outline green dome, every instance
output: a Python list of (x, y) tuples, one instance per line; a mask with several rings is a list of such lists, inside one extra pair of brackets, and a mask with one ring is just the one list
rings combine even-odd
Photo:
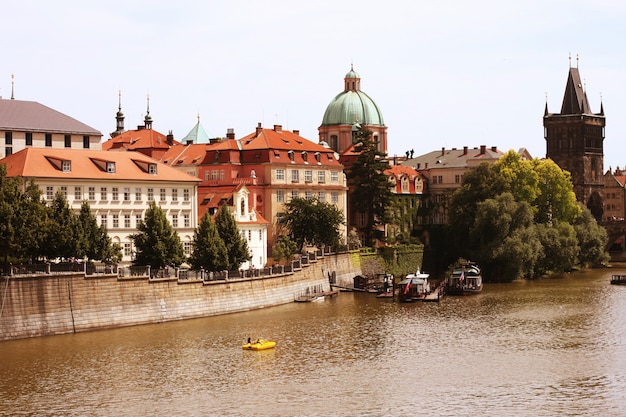
[[(337, 95), (328, 106), (323, 117), (322, 125), (342, 125), (358, 123), (365, 126), (384, 126), (383, 115), (375, 103), (366, 93), (358, 91), (345, 91)], [(359, 78), (352, 70), (345, 78)], [(353, 72), (356, 77), (347, 77)]]

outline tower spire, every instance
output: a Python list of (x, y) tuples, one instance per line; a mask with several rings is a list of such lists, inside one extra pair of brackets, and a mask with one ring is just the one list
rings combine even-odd
[(14, 100), (14, 74), (11, 74), (11, 100)]
[(122, 111), (121, 100), (121, 94), (122, 96), (121, 90), (118, 90), (118, 111), (116, 114), (116, 130), (110, 134), (112, 138), (124, 133), (125, 129), (124, 128), (124, 121), (125, 117)]
[(147, 111), (146, 115), (144, 119), (144, 124), (146, 129), (152, 129), (152, 123), (153, 121), (150, 115), (150, 109), (149, 105), (150, 101), (149, 94), (147, 96)]

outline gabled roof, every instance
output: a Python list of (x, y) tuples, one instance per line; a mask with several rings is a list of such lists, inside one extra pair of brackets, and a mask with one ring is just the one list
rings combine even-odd
[(450, 149), (443, 148), (440, 150), (430, 152), (402, 162), (401, 165), (414, 167), (418, 170), (444, 168), (462, 168), (475, 165), (481, 162), (492, 162), (500, 158), (504, 153), (495, 147), (489, 148), (484, 145), (479, 148), (473, 148), (465, 147), (461, 149), (454, 148)]
[[(153, 129), (140, 129), (138, 130), (130, 130), (120, 134), (117, 136), (108, 140), (102, 144), (102, 150), (128, 150), (151, 149), (169, 149), (171, 145), (168, 142), (168, 137)], [(171, 138), (172, 145), (181, 143)]]
[(405, 175), (412, 179), (419, 174), (413, 167), (410, 166), (394, 165), (389, 167), (389, 168), (385, 170), (385, 174), (390, 175), (394, 175), (397, 179)]
[(94, 136), (102, 136), (101, 132), (71, 117), (50, 108), (37, 102), (29, 101), (0, 99), (0, 130), (54, 133), (76, 134)]
[[(88, 179), (113, 181), (118, 180), (141, 181), (182, 181), (192, 183), (199, 183), (199, 179), (161, 163), (149, 157), (137, 152), (113, 152), (93, 150), (50, 148), (33, 148), (29, 147), (0, 160), (0, 162), (7, 165), (7, 176), (20, 176), (28, 178)], [(113, 172), (107, 169), (108, 162), (114, 164)], [(63, 166), (65, 161), (69, 161), (69, 170), (64, 170)], [(156, 165), (156, 172), (150, 170), (150, 165)]]

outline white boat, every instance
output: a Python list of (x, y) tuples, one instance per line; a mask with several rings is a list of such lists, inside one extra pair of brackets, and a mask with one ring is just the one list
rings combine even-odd
[(430, 274), (422, 273), (418, 270), (415, 274), (408, 274), (399, 284), (398, 300), (401, 302), (405, 302), (422, 301), (431, 291), (430, 284), (428, 280)]
[(468, 261), (468, 262), (454, 268), (452, 274), (446, 279), (446, 294), (453, 295), (460, 295), (473, 294), (481, 292), (483, 287), (481, 269), (477, 264)]

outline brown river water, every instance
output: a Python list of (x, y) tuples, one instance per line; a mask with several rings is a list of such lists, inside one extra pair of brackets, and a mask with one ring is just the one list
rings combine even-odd
[[(611, 274), (626, 273), (626, 264), (618, 267), (570, 274), (547, 279), (500, 284), (486, 284), (482, 294), (460, 297), (446, 297), (438, 303), (399, 304), (364, 293), (342, 293), (323, 302), (297, 303), (238, 314), (192, 320), (0, 343), (0, 416), (8, 416), (500, 416), (626, 416), (626, 286), (609, 285)], [(240, 349), (247, 337), (264, 337), (278, 342), (274, 350), (254, 352)]]

